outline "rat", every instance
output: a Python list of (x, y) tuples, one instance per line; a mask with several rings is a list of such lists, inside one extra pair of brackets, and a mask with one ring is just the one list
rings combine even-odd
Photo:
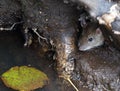
[(85, 51), (96, 47), (100, 46), (104, 44), (104, 37), (101, 29), (100, 28), (99, 24), (94, 22), (91, 22), (87, 24), (86, 27), (83, 28), (83, 31), (81, 37), (79, 38), (78, 45), (80, 51)]

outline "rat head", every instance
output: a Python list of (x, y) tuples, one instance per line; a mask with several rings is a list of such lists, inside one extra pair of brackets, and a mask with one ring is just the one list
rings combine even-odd
[(104, 38), (101, 30), (98, 25), (98, 24), (95, 23), (91, 23), (87, 25), (83, 30), (83, 32), (80, 38), (79, 39), (79, 44), (78, 42), (79, 50), (84, 51), (97, 47), (103, 44), (104, 42)]

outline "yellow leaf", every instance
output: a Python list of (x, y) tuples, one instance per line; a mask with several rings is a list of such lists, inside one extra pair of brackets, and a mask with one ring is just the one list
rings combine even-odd
[(12, 87), (10, 88), (21, 91), (29, 91), (39, 88), (41, 88), (48, 83), (48, 78), (46, 74), (37, 69), (32, 67), (22, 66), (21, 67), (15, 66), (17, 67), (13, 67), (7, 71), (8, 72), (3, 73), (1, 78), (6, 86), (8, 87)]

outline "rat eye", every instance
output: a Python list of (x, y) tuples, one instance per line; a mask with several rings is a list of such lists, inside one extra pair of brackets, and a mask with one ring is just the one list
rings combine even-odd
[(94, 41), (93, 40), (92, 36), (91, 38), (88, 38), (89, 43), (90, 42)]

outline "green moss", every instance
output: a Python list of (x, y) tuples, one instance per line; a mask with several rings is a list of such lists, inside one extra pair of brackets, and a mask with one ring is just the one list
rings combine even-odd
[(32, 67), (23, 66), (19, 67), (18, 66), (11, 68), (11, 69), (4, 73), (3, 73), (2, 77), (1, 77), (3, 81), (7, 87), (10, 87), (16, 90), (20, 90), (29, 91), (37, 88), (42, 87), (47, 83), (44, 82), (48, 82), (48, 78), (47, 75), (40, 71)]

